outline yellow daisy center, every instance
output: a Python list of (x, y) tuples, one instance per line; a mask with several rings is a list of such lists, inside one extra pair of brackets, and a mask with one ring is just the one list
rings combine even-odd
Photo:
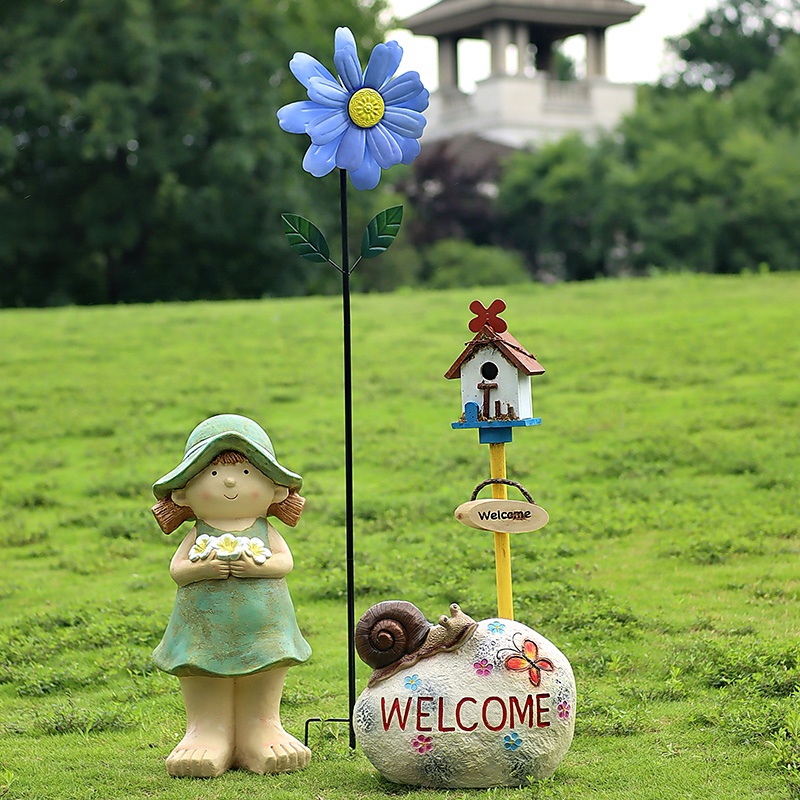
[(384, 116), (385, 106), (382, 96), (376, 90), (369, 88), (362, 88), (354, 93), (349, 102), (348, 110), (351, 120), (358, 126), (362, 128), (374, 127)]

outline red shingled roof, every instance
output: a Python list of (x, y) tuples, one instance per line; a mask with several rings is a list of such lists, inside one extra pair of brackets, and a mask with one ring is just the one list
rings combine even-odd
[(545, 371), (533, 355), (526, 350), (509, 332), (499, 333), (486, 324), (467, 345), (463, 352), (445, 374), (446, 379), (460, 378), (461, 365), (473, 355), (474, 351), (481, 347), (494, 346), (514, 365), (528, 375), (542, 375)]

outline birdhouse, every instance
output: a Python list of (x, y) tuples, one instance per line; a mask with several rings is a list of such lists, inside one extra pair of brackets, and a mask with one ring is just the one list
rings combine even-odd
[(462, 422), (519, 424), (534, 417), (530, 376), (543, 374), (545, 370), (532, 355), (508, 332), (506, 323), (497, 315), (506, 308), (502, 300), (496, 300), (486, 309), (477, 300), (469, 307), (477, 316), (470, 322), (470, 329), (476, 334), (444, 376), (448, 379), (460, 378), (463, 413)]

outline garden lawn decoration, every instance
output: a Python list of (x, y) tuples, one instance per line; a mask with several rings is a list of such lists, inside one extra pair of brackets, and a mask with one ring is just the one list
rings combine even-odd
[(574, 731), (576, 696), (573, 673), (565, 656), (546, 638), (519, 622), (496, 618), (475, 622), (453, 603), (450, 617), (441, 616), (437, 625), (431, 625), (413, 604), (400, 601), (386, 601), (371, 608), (359, 621), (356, 634), (359, 656), (375, 670), (355, 706), (354, 724), (359, 743), (368, 759), (387, 779), (398, 783), (444, 788), (515, 786), (551, 776), (570, 746)]
[(204, 420), (189, 436), (182, 462), (152, 486), (158, 502), (152, 509), (161, 528), (168, 535), (189, 518), (197, 521), (178, 547), (170, 565), (170, 575), (178, 585), (175, 603), (164, 637), (152, 656), (157, 667), (179, 678), (187, 715), (186, 734), (167, 759), (166, 768), (171, 776), (213, 777), (234, 766), (258, 773), (286, 772), (307, 767), (311, 751), (283, 729), (280, 719), (280, 700), (288, 667), (307, 661), (312, 651), (298, 629), (285, 578), (294, 565), (286, 541), (266, 519), (269, 514), (294, 527), (306, 501), (298, 494), (303, 478), (278, 464), (269, 436), (253, 420), (229, 413)]
[(340, 265), (331, 260), (329, 246), (324, 235), (312, 222), (296, 214), (282, 214), (284, 230), (291, 247), (303, 258), (318, 263), (329, 263), (341, 273), (343, 302), (346, 530), (348, 621), (348, 666), (350, 747), (355, 747), (352, 717), (355, 700), (353, 506), (350, 275), (361, 260), (374, 258), (386, 250), (397, 236), (402, 220), (402, 205), (383, 210), (372, 219), (363, 235), (360, 256), (351, 267), (348, 233), (347, 177), (358, 191), (372, 189), (378, 185), (382, 171), (400, 163), (410, 164), (420, 152), (419, 143), (426, 121), (422, 113), (428, 106), (429, 95), (416, 72), (409, 71), (396, 76), (403, 52), (399, 44), (392, 41), (374, 47), (365, 70), (361, 68), (354, 37), (350, 30), (342, 27), (335, 31), (333, 60), (338, 74), (338, 79), (316, 59), (306, 53), (296, 52), (288, 66), (307, 91), (309, 99), (284, 106), (278, 112), (279, 125), (287, 132), (308, 135), (312, 142), (303, 159), (303, 168), (316, 177), (322, 177), (339, 168), (342, 256)]
[[(531, 532), (543, 527), (548, 521), (547, 515), (518, 484), (506, 479), (505, 443), (512, 441), (513, 428), (541, 425), (541, 419), (533, 416), (530, 377), (544, 373), (544, 368), (508, 331), (506, 322), (498, 315), (506, 309), (506, 303), (498, 298), (486, 308), (477, 300), (472, 302), (469, 308), (475, 316), (469, 323), (469, 328), (475, 335), (444, 376), (449, 379), (460, 378), (463, 412), (459, 421), (451, 424), (453, 428), (478, 428), (480, 444), (489, 444), (491, 479), (477, 488), (470, 503), (462, 504), (456, 512), (456, 519), (471, 527), (494, 532), (495, 544), (496, 578), (499, 616), (510, 620), (514, 618), (510, 560), (509, 532)], [(529, 501), (528, 505), (507, 500), (507, 484), (518, 486)], [(492, 485), (494, 501), (476, 501), (477, 492), (488, 483)]]
[[(469, 326), (475, 336), (445, 375), (461, 379), (463, 415), (453, 426), (478, 428), (480, 442), (491, 445), (492, 478), (477, 486), (470, 501), (457, 508), (456, 519), (472, 528), (494, 531), (499, 617), (476, 623), (455, 604), (432, 626), (414, 605), (401, 601), (386, 601), (370, 608), (355, 627), (358, 655), (374, 670), (354, 709), (354, 730), (366, 756), (385, 778), (398, 783), (445, 788), (516, 786), (551, 776), (572, 743), (577, 698), (573, 673), (567, 658), (541, 634), (513, 619), (508, 533), (534, 532), (548, 523), (548, 516), (521, 485), (506, 479), (504, 448), (514, 428), (540, 424), (533, 414), (529, 376), (545, 372), (537, 360), (512, 337), (499, 314), (506, 307), (499, 299), (486, 308), (476, 300), (469, 306), (475, 315)], [(526, 502), (506, 499), (507, 484), (518, 487)], [(494, 488), (494, 500), (476, 500), (479, 491), (489, 484)]]

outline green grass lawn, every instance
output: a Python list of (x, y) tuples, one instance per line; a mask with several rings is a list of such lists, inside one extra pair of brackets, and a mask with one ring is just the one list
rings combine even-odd
[[(559, 645), (575, 668), (579, 699), (575, 743), (551, 780), (522, 790), (448, 791), (447, 797), (661, 800), (797, 797), (800, 790), (800, 539), (800, 273), (735, 277), (670, 276), (653, 279), (353, 297), (357, 613), (382, 599), (410, 599), (434, 620), (455, 600), (475, 619), (496, 614), (491, 536), (459, 525), (451, 514), (489, 474), (488, 454), (474, 432), (449, 429), (459, 413), (460, 387), (441, 377), (468, 341), (469, 301), (504, 296), (510, 330), (548, 369), (534, 384), (534, 404), (543, 426), (518, 432), (507, 452), (509, 477), (523, 482), (551, 517), (546, 529), (512, 538), (516, 616)], [(5, 566), (0, 579), (0, 794), (5, 800), (303, 798), (430, 797), (437, 793), (394, 786), (382, 780), (359, 752), (349, 754), (344, 728), (312, 727), (313, 764), (303, 773), (264, 777), (234, 771), (211, 781), (169, 779), (163, 761), (183, 732), (183, 709), (176, 679), (154, 671), (148, 657), (166, 625), (174, 593), (167, 566), (181, 534), (164, 537), (149, 514), (152, 482), (178, 463), (189, 430), (211, 413), (240, 412), (260, 421), (272, 437), (281, 463), (304, 476), (308, 506), (299, 526), (285, 533), (297, 565), (289, 580), (301, 627), (315, 651), (309, 663), (290, 672), (282, 710), (286, 727), (298, 736), (310, 716), (342, 716), (347, 705), (340, 301), (334, 297), (225, 303), (6, 311), (0, 312), (0, 495)], [(359, 689), (365, 685), (369, 668), (359, 663)]]

